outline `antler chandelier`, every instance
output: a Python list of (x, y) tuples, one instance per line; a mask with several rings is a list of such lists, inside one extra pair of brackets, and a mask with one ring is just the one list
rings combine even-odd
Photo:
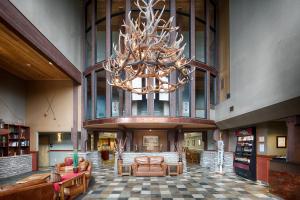
[[(125, 29), (124, 34), (120, 29), (118, 45), (113, 44), (113, 48), (115, 53), (115, 57), (112, 56), (103, 66), (111, 75), (111, 81), (107, 84), (135, 93), (140, 94), (157, 93), (159, 92), (164, 93), (173, 92), (179, 87), (187, 83), (190, 79), (191, 70), (188, 64), (191, 61), (184, 58), (183, 52), (186, 44), (180, 45), (183, 41), (183, 35), (179, 36), (177, 31), (179, 27), (173, 26), (173, 16), (166, 22), (162, 17), (165, 7), (164, 5), (162, 11), (154, 11), (154, 6), (160, 2), (164, 2), (164, 0), (151, 0), (147, 3), (145, 0), (141, 0), (142, 6), (138, 0), (135, 3), (140, 12), (135, 20), (131, 18), (131, 13), (128, 14), (128, 22), (122, 25)], [(169, 83), (168, 78), (173, 71), (177, 71), (177, 83)], [(146, 79), (155, 80), (153, 81), (146, 81), (146, 85), (142, 87), (142, 84), (132, 84), (135, 79), (139, 80)]]

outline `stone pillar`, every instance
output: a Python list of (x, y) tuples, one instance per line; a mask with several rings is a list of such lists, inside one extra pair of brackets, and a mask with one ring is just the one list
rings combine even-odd
[(175, 130), (168, 130), (167, 134), (168, 146), (168, 151), (174, 152), (175, 137)]
[(287, 137), (287, 162), (290, 162), (300, 164), (300, 155), (299, 151), (300, 147), (300, 116), (295, 116), (287, 119), (286, 123), (287, 123), (288, 132)]
[(87, 130), (86, 129), (82, 127), (81, 132), (81, 150), (82, 152), (86, 152), (87, 150), (87, 137), (88, 139), (87, 134)]
[(127, 137), (126, 147), (126, 151), (130, 152), (131, 151), (133, 150), (133, 132), (131, 131), (126, 131), (125, 133), (125, 137)]
[(181, 127), (179, 129), (178, 127), (177, 136), (177, 143), (181, 145), (183, 145), (184, 141), (184, 133)]

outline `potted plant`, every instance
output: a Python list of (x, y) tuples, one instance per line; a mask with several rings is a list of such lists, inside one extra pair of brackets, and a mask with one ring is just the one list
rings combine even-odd
[(78, 173), (78, 153), (76, 148), (73, 153), (73, 171), (74, 173)]

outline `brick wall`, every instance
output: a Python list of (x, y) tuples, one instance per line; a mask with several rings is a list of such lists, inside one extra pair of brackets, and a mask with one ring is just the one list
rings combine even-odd
[(32, 171), (32, 155), (30, 154), (28, 155), (13, 156), (7, 157), (1, 157), (0, 160), (0, 178), (5, 178), (21, 174)]

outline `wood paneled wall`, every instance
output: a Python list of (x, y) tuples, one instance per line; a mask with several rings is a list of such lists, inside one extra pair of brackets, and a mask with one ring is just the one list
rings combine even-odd
[(133, 146), (135, 147), (136, 143), (138, 145), (139, 151), (142, 151), (143, 143), (143, 137), (146, 136), (158, 136), (159, 138), (159, 144), (162, 144), (162, 151), (167, 151), (168, 146), (167, 139), (167, 130), (152, 130), (151, 132), (148, 130), (137, 130), (133, 132)]

